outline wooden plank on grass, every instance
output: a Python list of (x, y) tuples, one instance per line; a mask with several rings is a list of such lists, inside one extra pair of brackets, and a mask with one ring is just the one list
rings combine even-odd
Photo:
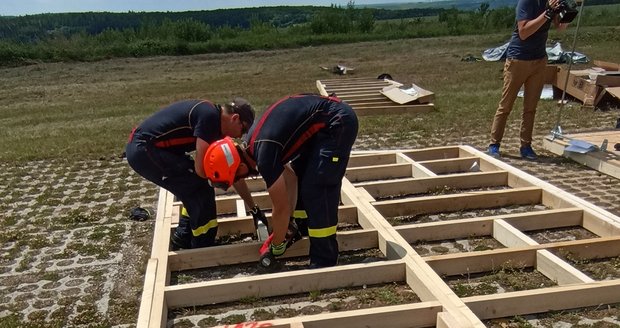
[(620, 255), (620, 236), (612, 237), (551, 243), (541, 245), (537, 245), (515, 248), (506, 248), (474, 252), (462, 253), (457, 253), (424, 257), (426, 263), (432, 267), (438, 274), (447, 276), (494, 271), (503, 268), (521, 268), (534, 267), (536, 263), (536, 251), (545, 249), (558, 254), (570, 254), (571, 258), (585, 260), (591, 259), (615, 257)]
[[(149, 315), (150, 317), (148, 325), (149, 328), (164, 327), (167, 320), (168, 307), (164, 292), (164, 288), (169, 284), (170, 278), (170, 272), (168, 266), (168, 254), (170, 235), (170, 230), (173, 208), (172, 204), (174, 200), (174, 196), (160, 187), (158, 206), (156, 218), (151, 258), (157, 260), (157, 265), (155, 269), (155, 274), (149, 277), (154, 278), (154, 282), (148, 282), (149, 287), (152, 284), (154, 288)], [(148, 285), (144, 290), (148, 290)]]
[(438, 147), (428, 148), (417, 150), (403, 151), (403, 155), (408, 157), (415, 161), (424, 161), (446, 159), (452, 159), (459, 158), (459, 147), (449, 146), (442, 147)]
[(384, 153), (382, 154), (366, 154), (354, 155), (350, 157), (349, 162), (347, 167), (348, 169), (352, 168), (370, 166), (392, 164), (396, 164), (396, 154), (392, 153)]
[(551, 280), (557, 282), (558, 285), (562, 285), (594, 282), (594, 280), (561, 259), (547, 250), (537, 250), (536, 269)]
[(451, 239), (466, 238), (474, 236), (491, 236), (493, 233), (493, 222), (496, 220), (505, 220), (515, 227), (522, 231), (546, 229), (570, 226), (578, 226), (581, 221), (581, 215), (582, 211), (578, 209), (560, 209), (556, 210), (546, 210), (535, 212), (530, 212), (511, 214), (474, 218), (469, 218), (437, 222), (420, 223), (408, 224), (394, 227), (409, 243), (413, 243), (421, 241), (431, 241)]
[(380, 214), (375, 208), (365, 201), (356, 193), (356, 189), (346, 178), (343, 182), (342, 192), (346, 197), (342, 198), (355, 205), (366, 217), (364, 225), (376, 229), (379, 237), (379, 247), (389, 259), (394, 258), (400, 258), (404, 260), (406, 265), (406, 281), (422, 301), (438, 300), (448, 312), (452, 313), (461, 327), (485, 327), (482, 323), (460, 300), (456, 295), (424, 261), (402, 237)]
[(620, 279), (606, 281), (601, 281), (583, 284), (544, 288), (539, 289), (469, 297), (462, 300), (482, 319), (490, 319), (545, 312), (616, 303), (620, 302)]
[(513, 205), (531, 205), (540, 203), (541, 189), (537, 187), (529, 187), (509, 190), (489, 191), (479, 191), (462, 194), (431, 196), (395, 200), (379, 201), (372, 204), (384, 217), (408, 216), (441, 212), (454, 212), (464, 210), (491, 208)]
[(446, 186), (457, 189), (468, 189), (484, 187), (494, 187), (505, 186), (507, 181), (507, 172), (496, 171), (494, 172), (475, 172), (459, 174), (455, 174), (432, 177), (426, 177), (405, 179), (390, 181), (377, 181), (357, 183), (354, 186), (365, 188), (374, 198), (382, 198), (390, 196), (421, 194), (430, 192)]
[(347, 168), (345, 176), (349, 181), (354, 182), (374, 180), (383, 180), (407, 177), (412, 177), (412, 171), (411, 164), (405, 163), (400, 164), (392, 164), (369, 166), (363, 167)]
[(366, 263), (310, 270), (302, 270), (260, 275), (259, 276), (235, 278), (170, 286), (166, 287), (166, 298), (171, 308), (203, 305), (205, 304), (222, 303), (249, 297), (270, 297), (339, 288), (345, 286), (349, 287), (405, 281), (405, 264), (401, 261)]
[[(218, 236), (224, 236), (244, 234), (252, 234), (256, 233), (254, 224), (253, 217), (244, 214), (243, 216), (235, 217), (218, 218)], [(338, 213), (338, 222), (348, 224), (357, 224), (357, 211), (355, 207), (351, 206), (339, 206)], [(264, 213), (268, 220), (271, 218), (271, 213)]]
[[(435, 325), (436, 316), (442, 308), (438, 301), (377, 307), (364, 309), (307, 315), (299, 317), (278, 319), (253, 323), (247, 323), (245, 327), (293, 328), (300, 328), (300, 325), (305, 328), (324, 328), (328, 327), (347, 328), (414, 328), (431, 327)], [(234, 328), (230, 325), (225, 326), (218, 326), (215, 328)]]
[[(170, 271), (177, 271), (245, 263), (257, 262), (259, 257), (259, 249), (263, 243), (254, 241), (246, 243), (225, 245), (203, 248), (176, 251), (168, 254)], [(354, 231), (348, 231), (338, 232), (337, 237), (339, 245), (340, 251), (347, 251), (351, 250), (377, 248), (377, 232), (373, 230), (356, 230)], [(293, 244), (281, 258), (288, 258), (302, 256), (308, 256), (309, 240), (305, 238)]]
[(438, 175), (443, 174), (453, 173), (470, 172), (475, 172), (479, 171), (479, 161), (477, 157), (461, 157), (463, 158), (451, 159), (444, 159), (423, 161), (419, 161), (419, 163)]
[[(620, 179), (620, 152), (614, 151), (613, 146), (615, 144), (613, 140), (620, 140), (620, 130), (615, 130), (613, 134), (609, 135), (590, 137), (591, 142), (600, 147), (603, 139), (608, 139), (608, 151), (601, 151), (597, 150), (582, 154), (581, 153), (565, 151), (568, 144), (567, 140), (559, 139), (550, 140), (548, 137), (543, 140), (544, 148), (558, 155), (569, 158), (583, 165), (585, 165), (598, 171), (616, 178)], [(575, 134), (566, 137), (577, 139), (588, 139), (587, 134)], [(600, 140), (601, 142), (594, 141), (593, 139)]]
[(379, 115), (404, 114), (410, 113), (411, 114), (420, 114), (430, 112), (434, 110), (434, 104), (420, 104), (418, 105), (394, 105), (386, 106), (388, 105), (374, 106), (362, 106), (354, 109), (358, 116)]

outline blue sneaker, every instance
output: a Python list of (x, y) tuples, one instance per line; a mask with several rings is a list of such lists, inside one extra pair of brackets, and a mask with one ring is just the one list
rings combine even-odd
[(487, 154), (495, 158), (499, 158), (500, 156), (500, 151), (499, 153), (500, 145), (498, 144), (490, 144), (488, 148)]
[(522, 146), (520, 149), (520, 154), (523, 159), (532, 160), (537, 160), (538, 158), (537, 154), (534, 151), (530, 145), (526, 146)]

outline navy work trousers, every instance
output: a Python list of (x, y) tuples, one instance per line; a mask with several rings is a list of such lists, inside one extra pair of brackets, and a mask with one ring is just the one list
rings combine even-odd
[(310, 267), (325, 267), (337, 265), (338, 257), (338, 245), (336, 237), (336, 229), (338, 222), (338, 207), (340, 203), (340, 194), (342, 182), (349, 159), (351, 150), (357, 136), (358, 126), (358, 120), (350, 106), (344, 103), (335, 103), (330, 112), (332, 118), (326, 127), (322, 129), (308, 141), (300, 155), (291, 163), (298, 178), (299, 184), (299, 201), (303, 203), (307, 216), (308, 235), (310, 240)]
[(190, 231), (184, 222), (180, 222), (176, 232), (177, 236), (186, 239), (191, 239), (191, 247), (194, 248), (210, 246), (214, 244), (217, 230), (215, 194), (213, 189), (206, 180), (194, 173), (194, 162), (188, 154), (172, 152), (163, 148), (159, 148), (142, 139), (138, 131), (136, 132), (126, 147), (126, 154), (129, 165), (139, 174), (148, 180), (169, 191), (181, 201), (189, 214), (189, 225)]

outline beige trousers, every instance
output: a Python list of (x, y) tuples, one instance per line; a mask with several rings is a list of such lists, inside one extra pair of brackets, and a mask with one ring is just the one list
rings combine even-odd
[(503, 75), (504, 81), (501, 100), (495, 114), (491, 130), (491, 144), (500, 144), (505, 131), (506, 122), (509, 115), (513, 108), (514, 103), (522, 85), (524, 88), (524, 95), (522, 119), (520, 133), (520, 138), (521, 146), (526, 146), (531, 144), (536, 109), (544, 84), (545, 69), (547, 62), (547, 57), (536, 60), (525, 60), (507, 59), (505, 63)]

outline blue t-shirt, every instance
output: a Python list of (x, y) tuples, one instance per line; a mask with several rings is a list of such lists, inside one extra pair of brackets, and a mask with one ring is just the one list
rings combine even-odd
[[(534, 60), (546, 57), (546, 43), (551, 21), (547, 21), (544, 25), (539, 28), (536, 32), (524, 40), (519, 39), (518, 27), (516, 23), (507, 51), (507, 58), (522, 60)], [(547, 0), (519, 0), (516, 7), (516, 21), (527, 20), (532, 20), (536, 18), (545, 11)]]

